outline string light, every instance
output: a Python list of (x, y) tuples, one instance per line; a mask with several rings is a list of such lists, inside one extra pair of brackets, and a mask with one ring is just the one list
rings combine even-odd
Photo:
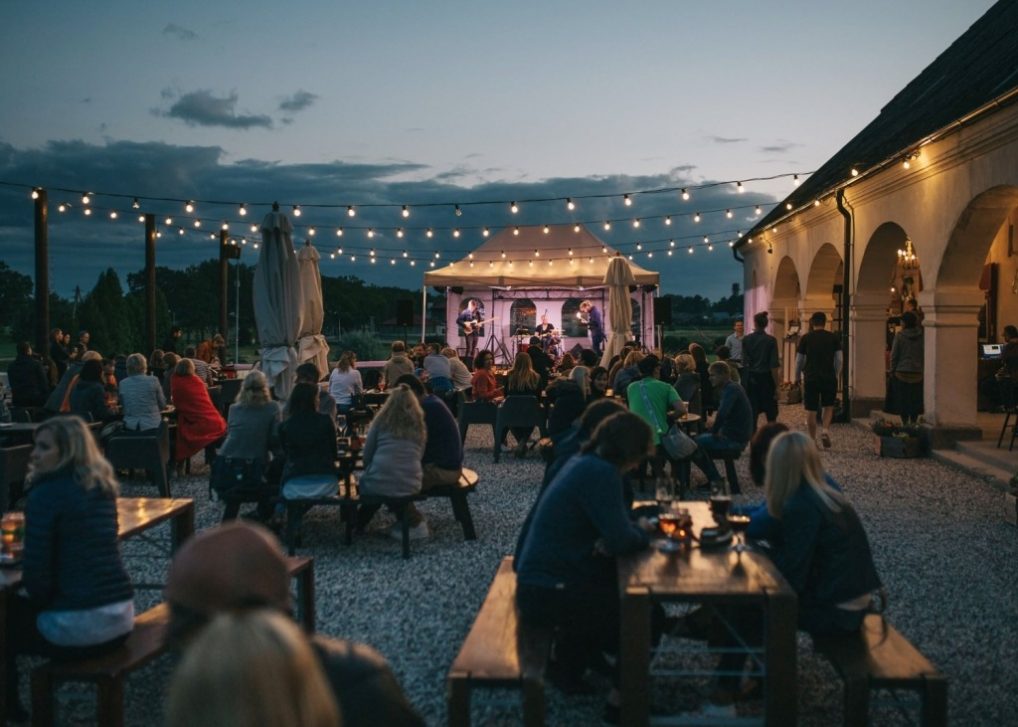
[(196, 228), (200, 228), (201, 226), (201, 220), (199, 219), (195, 219), (193, 223), (194, 227)]
[(549, 226), (544, 224), (543, 229), (544, 234), (549, 234), (550, 230)]
[(409, 218), (410, 214), (410, 211), (407, 205), (403, 205), (402, 207), (402, 211), (401, 213), (403, 218)]
[(581, 227), (579, 224), (575, 224), (573, 229), (574, 233), (578, 233), (581, 231)]
[(193, 212), (195, 208), (194, 203), (193, 201), (189, 200), (185, 205), (185, 211), (188, 213), (193, 213)]
[(369, 252), (369, 256), (372, 257), (376, 256), (374, 255), (376, 254), (374, 249), (372, 248)]
[(535, 248), (534, 252), (534, 256), (536, 257), (540, 257), (540, 252), (539, 250)]
[(137, 197), (134, 197), (132, 203), (132, 209), (136, 210), (141, 208), (140, 202)]
[(636, 245), (636, 249), (641, 252), (643, 248), (642, 243), (638, 242)]
[(696, 212), (693, 218), (694, 223), (699, 223), (701, 220), (701, 216), (699, 212)]
[(665, 217), (664, 224), (667, 226), (671, 226), (672, 222), (672, 219), (670, 215)]
[(502, 258), (504, 259), (506, 258), (506, 254), (504, 250), (502, 250), (501, 253), (500, 252)]
[(38, 200), (40, 196), (40, 190), (37, 188), (33, 188), (30, 194), (30, 198), (33, 200)]
[(408, 252), (404, 249), (402, 253), (402, 256), (403, 258), (407, 258), (408, 256)]
[(308, 229), (308, 232), (309, 236), (314, 237), (316, 234), (316, 228), (312, 227)]
[(741, 194), (745, 192), (745, 189), (741, 181), (738, 181), (736, 184), (737, 192)]
[(675, 247), (675, 241), (676, 240), (672, 239), (670, 240), (669, 241), (669, 246), (673, 248)]
[(347, 206), (347, 213), (348, 217), (352, 218), (356, 216), (356, 212), (355, 208), (351, 205), (352, 206)]
[(625, 194), (623, 198), (624, 205), (628, 207), (632, 205), (632, 199), (631, 199), (629, 194)]
[(455, 238), (459, 238), (460, 236), (460, 230), (456, 227), (453, 231), (453, 237)]
[(454, 208), (454, 215), (458, 217), (461, 217), (463, 213), (461, 208), (459, 204), (456, 204)]
[(754, 210), (754, 211), (756, 215), (760, 215), (762, 212), (761, 206), (757, 205)]
[(797, 187), (801, 184), (800, 179), (798, 174), (794, 174), (793, 177), (793, 184), (796, 188)]
[(510, 210), (512, 214), (517, 214), (519, 210), (519, 208), (515, 201), (510, 202)]
[(117, 211), (114, 210), (109, 213), (109, 216), (111, 220), (115, 220), (119, 217)]
[(58, 207), (58, 211), (62, 213), (66, 211), (67, 207), (65, 204), (61, 203)]
[(367, 232), (367, 237), (370, 239), (374, 238), (375, 234), (373, 228), (369, 228)]
[(258, 232), (258, 226), (254, 224), (253, 223), (250, 227), (250, 232), (253, 234)]
[(84, 208), (83, 212), (85, 216), (91, 216), (92, 212), (92, 210), (91, 209), (86, 207), (87, 208)]
[(690, 197), (690, 195), (687, 189), (683, 188), (681, 191), (681, 197), (683, 201), (689, 201)]
[(299, 205), (294, 205), (292, 210), (295, 217), (300, 217), (301, 215), (301, 210)]
[(515, 228), (514, 226), (513, 232), (514, 236), (518, 236), (520, 233), (520, 229), (517, 225)]
[(84, 193), (81, 198), (81, 203), (84, 205), (89, 205), (90, 203), (90, 197), (89, 193)]
[(183, 227), (179, 227), (178, 230), (178, 234), (182, 236), (185, 232)]
[(486, 238), (490, 236), (490, 231), (488, 227), (484, 227), (482, 233), (483, 237)]
[(603, 226), (605, 231), (610, 231), (611, 229), (611, 225), (610, 221), (605, 221)]
[(344, 233), (344, 229), (342, 227), (338, 227), (336, 231), (336, 236), (339, 237), (343, 237)]
[(728, 219), (732, 219), (733, 217), (733, 213), (731, 209), (726, 209), (725, 214)]
[(426, 231), (426, 235), (429, 239), (433, 237), (433, 230), (429, 227)]
[(690, 255), (694, 253), (694, 249), (693, 246), (689, 246), (688, 251), (688, 252)]
[(404, 232), (402, 228), (398, 228), (396, 234), (398, 239), (399, 238), (403, 238), (404, 236)]
[(227, 222), (223, 222), (221, 226), (221, 229), (224, 231), (228, 231), (229, 227), (228, 223)]
[(793, 204), (792, 206), (791, 202), (787, 202), (785, 206), (786, 206), (786, 210), (792, 210), (793, 208)]
[(860, 174), (859, 170), (855, 167), (854, 166), (851, 170), (851, 175), (852, 177), (856, 177)]
[(639, 220), (638, 218), (633, 220), (633, 224), (632, 222), (634, 228), (639, 228), (641, 223), (640, 218)]
[(246, 204), (241, 204), (238, 210), (239, 215), (243, 217), (247, 215), (247, 208)]

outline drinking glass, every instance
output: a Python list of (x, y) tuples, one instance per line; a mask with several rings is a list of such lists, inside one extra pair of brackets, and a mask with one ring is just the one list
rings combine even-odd
[(660, 513), (658, 520), (658, 526), (660, 531), (665, 538), (670, 540), (679, 526), (679, 514), (671, 510), (666, 510)]
[(734, 548), (736, 552), (740, 554), (747, 549), (745, 542), (745, 533), (749, 527), (751, 518), (746, 515), (732, 514), (727, 516), (727, 520), (729, 525), (736, 534), (737, 538)]
[(655, 477), (655, 498), (659, 506), (663, 508), (668, 507), (673, 499), (672, 489), (672, 485), (669, 479), (664, 476)]
[(715, 521), (718, 525), (722, 525), (726, 524), (726, 519), (732, 504), (732, 500), (730, 496), (718, 493), (714, 493), (709, 498), (710, 509)]
[(336, 419), (336, 426), (339, 436), (343, 436), (346, 434), (347, 424), (347, 418), (345, 414), (337, 414)]

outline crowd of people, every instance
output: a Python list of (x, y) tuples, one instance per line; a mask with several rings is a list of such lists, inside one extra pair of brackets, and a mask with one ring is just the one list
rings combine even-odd
[[(548, 461), (540, 490), (520, 532), (516, 550), (517, 601), (523, 620), (555, 629), (556, 643), (549, 679), (566, 693), (590, 692), (589, 669), (609, 676), (606, 718), (617, 719), (620, 615), (616, 558), (648, 547), (654, 527), (646, 513), (632, 510), (646, 467), (657, 478), (680, 463), (662, 443), (677, 415), (700, 414), (703, 426), (687, 459), (705, 474), (704, 491), (729, 490), (713, 460), (750, 449), (750, 474), (765, 493), (762, 502), (747, 507), (751, 536), (767, 543), (770, 557), (799, 596), (799, 627), (814, 634), (857, 630), (881, 586), (861, 524), (842, 488), (824, 473), (815, 431), (819, 415), (822, 447), (829, 447), (831, 388), (841, 362), (838, 347), (819, 313), (799, 345), (796, 372), (805, 378), (809, 433), (788, 432), (776, 421), (777, 347), (762, 313), (748, 336), (738, 326), (713, 363), (697, 343), (673, 358), (628, 345), (603, 368), (593, 349), (551, 357), (539, 337), (515, 356), (507, 373), (496, 373), (494, 352), (482, 349), (464, 360), (449, 346), (394, 343), (379, 382), (389, 393), (367, 427), (359, 485), (362, 493), (397, 498), (459, 481), (465, 453), (454, 413), (459, 391), (493, 407), (509, 397), (535, 397), (547, 403)], [(26, 510), (25, 593), (11, 604), (7, 675), (8, 702), (19, 715), (17, 654), (33, 653), (72, 658), (117, 648), (133, 626), (133, 591), (120, 559), (116, 525), (117, 478), (84, 423), (122, 417), (124, 436), (160, 429), (167, 404), (175, 406), (178, 425), (175, 455), (182, 461), (212, 445), (211, 485), (221, 496), (240, 485), (257, 505), (247, 521), (232, 521), (194, 536), (175, 556), (165, 593), (172, 612), (170, 638), (179, 658), (167, 704), (168, 724), (421, 724), (383, 658), (367, 645), (320, 636), (308, 637), (291, 622), (286, 562), (272, 533), (251, 519), (278, 529), (282, 502), (337, 493), (336, 443), (351, 415), (362, 410), (364, 383), (353, 352), (341, 352), (329, 373), (304, 363), (285, 402), (276, 400), (264, 374), (248, 373), (225, 421), (213, 404), (197, 348), (180, 357), (164, 348), (149, 358), (137, 353), (125, 357), (122, 377), (91, 349), (70, 357), (55, 387), (39, 369), (24, 379), (41, 394), (33, 400), (54, 414), (39, 427), (32, 454)], [(741, 692), (742, 658), (725, 654), (712, 698), (713, 707), (730, 712)], [(654, 641), (667, 632), (696, 636), (705, 629), (693, 616), (679, 622), (661, 612), (652, 619)], [(915, 358), (907, 323), (893, 359), (903, 375)], [(414, 540), (431, 537), (427, 519), (411, 505), (407, 513)], [(534, 427), (513, 428), (517, 456), (525, 456)], [(367, 528), (378, 508), (357, 511), (357, 528)], [(762, 636), (748, 625), (747, 644)], [(736, 613), (739, 625), (753, 622)]]

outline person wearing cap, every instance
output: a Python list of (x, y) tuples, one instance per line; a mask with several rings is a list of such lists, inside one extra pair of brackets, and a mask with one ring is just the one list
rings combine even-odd
[[(189, 642), (220, 613), (266, 608), (287, 614), (291, 614), (288, 565), (278, 542), (270, 532), (261, 526), (241, 521), (234, 521), (201, 532), (185, 542), (172, 561), (164, 594), (171, 610), (167, 641), (172, 648), (186, 653)], [(338, 701), (344, 727), (375, 725), (414, 727), (425, 724), (408, 701), (384, 657), (368, 645), (317, 634), (310, 637), (311, 647)]]

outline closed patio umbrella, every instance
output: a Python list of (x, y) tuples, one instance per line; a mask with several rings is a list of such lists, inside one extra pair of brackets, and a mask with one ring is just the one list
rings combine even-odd
[(626, 259), (617, 253), (609, 263), (604, 279), (608, 292), (609, 323), (610, 331), (602, 356), (601, 365), (606, 367), (613, 356), (621, 352), (624, 345), (631, 335), (632, 303), (629, 292), (629, 285), (635, 285), (635, 277)]
[(264, 217), (261, 225), (262, 241), (253, 281), (253, 303), (260, 348), (260, 365), (277, 397), (287, 398), (293, 386), (297, 361), (297, 352), (293, 347), (301, 327), (300, 288), (299, 269), (292, 243), (292, 226), (287, 216), (278, 211), (278, 205), (274, 204), (272, 211)]
[(324, 318), (323, 299), (319, 263), (320, 255), (309, 239), (296, 253), (299, 267), (299, 286), (301, 302), (301, 325), (298, 335), (297, 347), (299, 363), (313, 361), (322, 375), (328, 370), (328, 357), (329, 347), (325, 338), (321, 333)]

